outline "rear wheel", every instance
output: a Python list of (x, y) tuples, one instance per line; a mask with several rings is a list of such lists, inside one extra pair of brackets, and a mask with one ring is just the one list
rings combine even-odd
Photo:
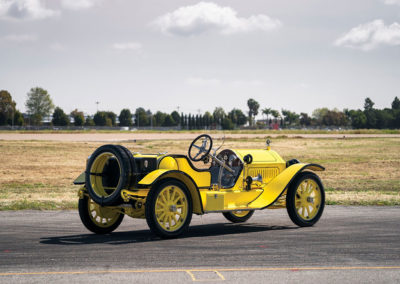
[(105, 234), (110, 233), (116, 229), (121, 223), (124, 217), (124, 214), (116, 210), (103, 207), (97, 204), (91, 199), (84, 195), (84, 198), (80, 199), (78, 205), (80, 218), (85, 227), (92, 232), (99, 234)]
[(176, 237), (187, 231), (192, 217), (192, 202), (190, 193), (184, 184), (175, 180), (170, 180), (157, 185), (151, 189), (146, 200), (145, 210), (146, 220), (152, 232), (163, 238), (171, 238)]
[(246, 211), (236, 211), (224, 212), (223, 215), (226, 219), (234, 223), (241, 223), (245, 222), (254, 214), (254, 210), (250, 210)]
[(314, 225), (320, 218), (323, 212), (325, 201), (325, 195), (322, 183), (317, 175), (308, 172), (302, 174), (288, 189), (286, 199), (287, 209), (290, 219), (299, 226), (305, 227)]

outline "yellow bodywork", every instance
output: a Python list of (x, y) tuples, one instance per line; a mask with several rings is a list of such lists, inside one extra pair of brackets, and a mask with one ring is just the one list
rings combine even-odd
[[(242, 149), (232, 150), (244, 165), (232, 188), (219, 188), (217, 184), (211, 184), (211, 173), (207, 170), (197, 170), (190, 162), (187, 157), (179, 155), (134, 155), (134, 157), (148, 157), (157, 158), (158, 168), (145, 176), (135, 185), (121, 191), (122, 198), (126, 202), (133, 200), (141, 206), (124, 211), (132, 217), (139, 218), (144, 218), (144, 208), (147, 195), (154, 185), (158, 184), (166, 179), (174, 179), (183, 183), (190, 192), (193, 204), (193, 213), (202, 214), (211, 212), (232, 211), (242, 211), (268, 208), (281, 208), (286, 206), (285, 198), (287, 187), (297, 174), (305, 170), (320, 171), (325, 169), (321, 166), (313, 164), (298, 163), (287, 167), (285, 162), (275, 151), (268, 149)], [(244, 180), (249, 176), (254, 177), (261, 176), (258, 180), (253, 182), (249, 188)], [(253, 159), (250, 164), (244, 163), (244, 157), (250, 153)]]

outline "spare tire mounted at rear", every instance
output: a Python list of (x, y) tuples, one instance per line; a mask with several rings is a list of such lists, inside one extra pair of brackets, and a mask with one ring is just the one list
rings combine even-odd
[(134, 180), (135, 175), (132, 173), (136, 172), (134, 159), (130, 151), (124, 147), (119, 145), (103, 145), (96, 150), (90, 157), (88, 161), (85, 175), (86, 185), (90, 198), (102, 206), (108, 206), (117, 205), (122, 203), (121, 195), (120, 193), (122, 189), (126, 189)]

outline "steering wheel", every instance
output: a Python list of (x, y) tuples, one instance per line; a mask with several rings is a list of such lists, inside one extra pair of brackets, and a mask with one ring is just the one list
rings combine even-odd
[[(207, 157), (211, 150), (213, 144), (212, 139), (209, 135), (205, 134), (202, 134), (193, 140), (190, 146), (188, 151), (188, 155), (191, 160), (196, 162), (200, 161), (206, 157)], [(197, 153), (192, 154), (192, 149), (198, 149)]]

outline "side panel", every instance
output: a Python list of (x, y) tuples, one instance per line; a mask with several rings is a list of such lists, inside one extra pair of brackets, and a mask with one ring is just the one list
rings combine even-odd
[(296, 175), (304, 170), (308, 169), (316, 171), (323, 171), (325, 167), (315, 164), (311, 164), (299, 163), (291, 166), (287, 168), (283, 171), (269, 183), (263, 187), (263, 193), (253, 201), (248, 204), (249, 208), (259, 209), (260, 208), (265, 208), (274, 203), (281, 195), (286, 189), (290, 183), (296, 176)]
[(202, 202), (199, 191), (198, 187), (191, 177), (185, 173), (181, 171), (175, 170), (160, 169), (150, 173), (139, 182), (139, 187), (144, 188), (151, 188), (153, 184), (164, 179), (171, 178), (176, 179), (184, 183), (190, 191), (193, 203), (193, 213), (198, 214), (203, 214), (203, 209)]
[(211, 172), (202, 170), (204, 171), (195, 170), (189, 163), (187, 159), (188, 158), (180, 157), (175, 157), (175, 159), (178, 165), (178, 170), (184, 172), (190, 176), (195, 181), (197, 186), (200, 188), (209, 188), (211, 184)]

